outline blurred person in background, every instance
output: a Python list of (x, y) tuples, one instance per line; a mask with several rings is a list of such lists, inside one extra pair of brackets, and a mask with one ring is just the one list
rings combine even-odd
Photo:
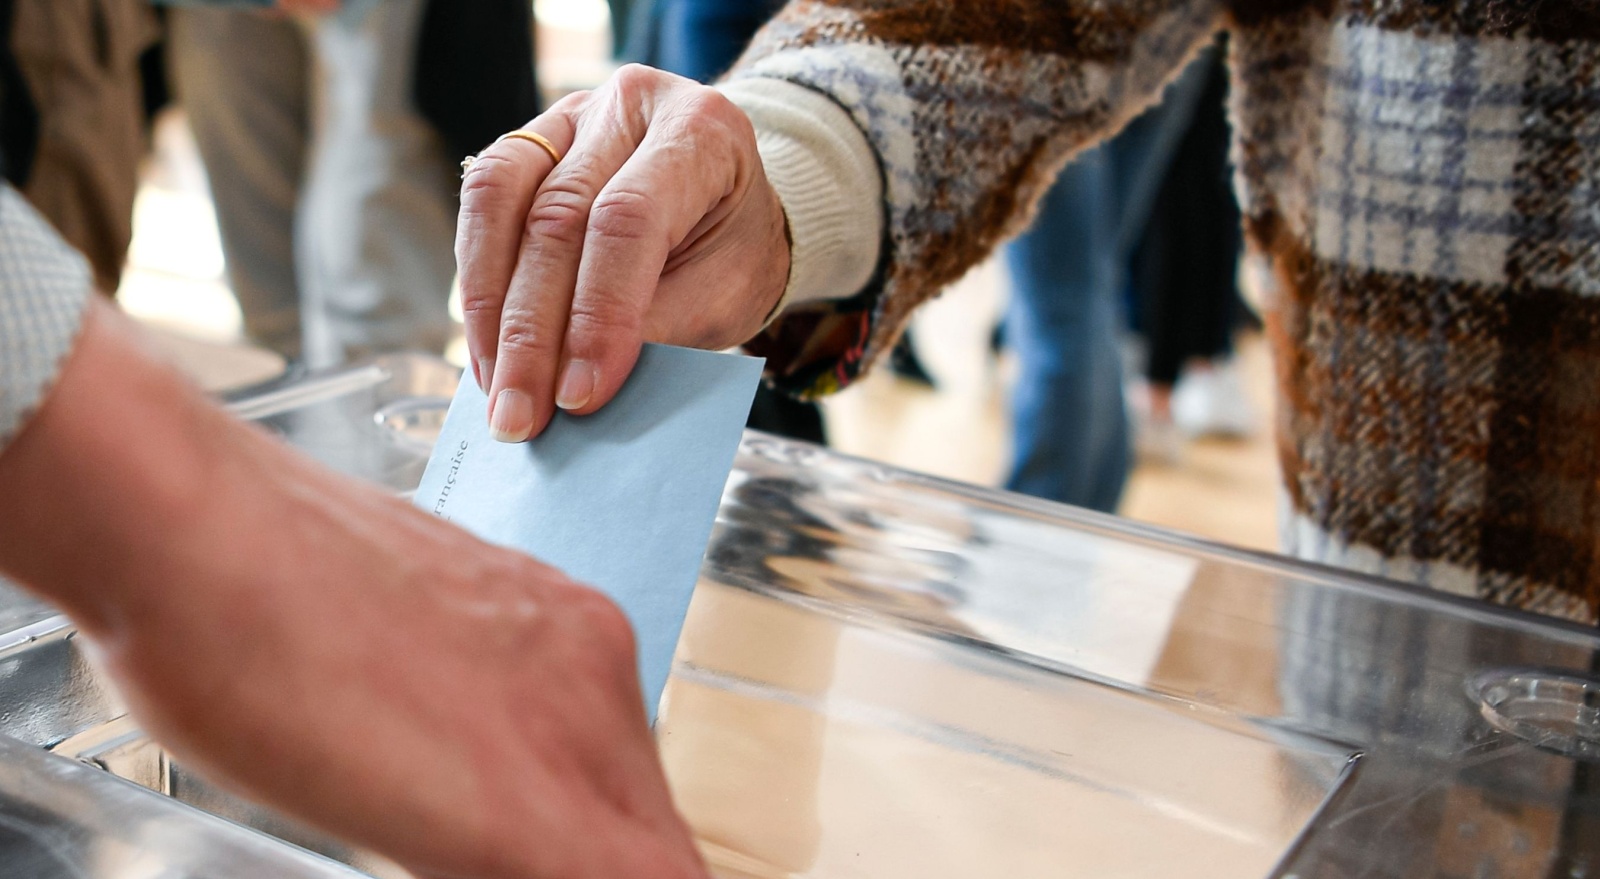
[(112, 296), (119, 286), (130, 242), (139, 164), (147, 149), (146, 84), (140, 61), (160, 37), (159, 21), (146, 0), (0, 0), (0, 154), (4, 175), (75, 249), (88, 258), (98, 291)]
[(1136, 446), (1141, 461), (1171, 465), (1181, 464), (1189, 437), (1243, 438), (1254, 430), (1256, 419), (1236, 363), (1232, 360), (1234, 336), (1253, 319), (1238, 290), (1238, 269), (1242, 246), (1241, 218), (1231, 184), (1228, 154), (1230, 134), (1226, 113), (1227, 79), (1225, 40), (1205, 51), (1193, 66), (1201, 86), (1154, 199), (1144, 229), (1132, 253), (1129, 295), (1131, 318), (1144, 339), (1143, 400), (1135, 393)]
[(1143, 235), (1156, 192), (1201, 94), (1206, 72), (1194, 63), (1162, 93), (1160, 100), (1115, 137), (1074, 157), (1062, 170), (1039, 205), (1032, 226), (1002, 248), (1011, 283), (1001, 337), (1017, 358), (1018, 372), (1011, 394), (1012, 464), (1004, 485), (1009, 490), (1105, 512), (1115, 512), (1132, 466), (1133, 441), (1125, 398), (1122, 351), (1128, 319), (1123, 306), (1134, 248)]
[(520, 0), (282, 0), (271, 10), (223, 0), (174, 6), (170, 15), (170, 70), (208, 172), (229, 277), (249, 339), (314, 368), (395, 349), (442, 352), (456, 332), (445, 307), (454, 275), (453, 245), (460, 158), (536, 114), (530, 5)]

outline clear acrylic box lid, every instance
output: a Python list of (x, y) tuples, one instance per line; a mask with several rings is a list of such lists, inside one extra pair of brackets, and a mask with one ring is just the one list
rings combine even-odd
[[(1600, 637), (1588, 629), (1210, 543), (1062, 506), (934, 479), (751, 433), (730, 478), (656, 730), (676, 796), (714, 870), (722, 877), (1184, 876), (1189, 877), (1580, 877), (1600, 874)], [(433, 360), (401, 358), (290, 383), (238, 402), (241, 410), (324, 462), (402, 492), (414, 487), (456, 374)], [(67, 757), (95, 724), (119, 722), (114, 698), (96, 709), (0, 730)], [(0, 712), (5, 712), (7, 669), (27, 652), (0, 639)], [(10, 793), (0, 773), (0, 821)]]

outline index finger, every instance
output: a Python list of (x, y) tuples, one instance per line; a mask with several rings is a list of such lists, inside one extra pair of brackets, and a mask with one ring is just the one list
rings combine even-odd
[[(487, 392), (492, 382), (502, 311), (519, 255), (526, 218), (540, 186), (556, 164), (540, 145), (517, 138), (506, 138), (487, 147), (464, 172), (455, 245), (464, 322), (471, 366), (480, 388)], [(588, 97), (585, 93), (576, 93), (561, 100), (522, 128), (542, 135), (563, 155), (570, 151), (576, 133), (570, 112)]]

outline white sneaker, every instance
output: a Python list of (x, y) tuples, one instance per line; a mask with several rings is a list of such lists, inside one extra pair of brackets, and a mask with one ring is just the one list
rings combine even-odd
[(1176, 425), (1191, 437), (1247, 438), (1256, 431), (1256, 415), (1248, 399), (1238, 366), (1232, 359), (1216, 362), (1209, 368), (1187, 369), (1174, 390), (1172, 401), (1173, 419)]
[(1173, 420), (1144, 417), (1136, 421), (1135, 444), (1135, 453), (1139, 463), (1163, 467), (1180, 467), (1184, 461), (1187, 441), (1187, 437)]

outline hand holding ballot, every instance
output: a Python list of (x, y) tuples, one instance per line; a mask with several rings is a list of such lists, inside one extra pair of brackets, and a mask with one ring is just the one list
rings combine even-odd
[(598, 90), (567, 96), (525, 127), (550, 146), (524, 137), (505, 137), (476, 157), (464, 175), (456, 243), (471, 370), (490, 401), (489, 422), (497, 439), (516, 443), (540, 434), (558, 408), (588, 415), (611, 400), (632, 370), (644, 341), (721, 350), (754, 337), (778, 303), (789, 277), (789, 250), (784, 211), (763, 169), (750, 119), (729, 100), (692, 80), (635, 65), (623, 68)]
[(43, 405), (0, 457), (0, 571), (63, 607), (94, 647), (140, 723), (184, 763), (241, 792), (394, 859), (422, 879), (704, 879), (704, 869), (669, 795), (644, 714), (629, 623), (613, 602), (540, 561), (484, 542), (398, 498), (327, 471), (266, 435), (227, 416), (171, 371), (145, 358), (133, 333), (108, 305), (92, 305), (66, 367)]

